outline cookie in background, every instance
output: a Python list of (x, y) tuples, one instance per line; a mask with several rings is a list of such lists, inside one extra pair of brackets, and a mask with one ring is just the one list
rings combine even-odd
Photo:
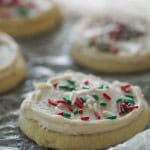
[(2, 93), (7, 91), (13, 88), (19, 84), (24, 78), (26, 73), (26, 66), (23, 58), (20, 52), (20, 49), (17, 43), (8, 35), (1, 32), (0, 33), (0, 93)]
[(58, 25), (61, 20), (62, 16), (61, 15), (60, 9), (57, 4), (56, 4), (51, 0), (11, 0), (7, 1), (3, 0), (0, 0), (0, 29), (5, 32), (17, 38), (23, 38), (41, 34), (41, 33), (50, 31), (55, 27)]

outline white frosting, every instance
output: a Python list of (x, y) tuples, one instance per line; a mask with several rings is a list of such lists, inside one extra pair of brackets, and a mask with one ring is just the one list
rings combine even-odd
[[(47, 128), (53, 131), (60, 132), (66, 134), (70, 134), (74, 135), (81, 134), (89, 134), (108, 131), (124, 126), (135, 120), (142, 111), (143, 111), (144, 107), (144, 97), (139, 87), (135, 86), (130, 87), (131, 92), (134, 97), (135, 106), (138, 106), (138, 108), (132, 110), (131, 112), (121, 115), (118, 114), (118, 107), (115, 99), (121, 98), (126, 99), (124, 98), (131, 99), (124, 96), (124, 92), (119, 87), (128, 83), (122, 83), (118, 81), (111, 83), (104, 81), (97, 77), (91, 75), (87, 75), (79, 73), (65, 73), (67, 74), (57, 76), (57, 77), (51, 79), (46, 83), (41, 83), (36, 85), (36, 89), (31, 93), (27, 96), (26, 100), (22, 103), (21, 110), (21, 116), (22, 116), (28, 119), (36, 120), (43, 128)], [(70, 112), (66, 106), (62, 104), (55, 106), (48, 104), (48, 100), (49, 98), (54, 102), (61, 99), (62, 101), (62, 97), (66, 97), (71, 99), (71, 107), (78, 108), (75, 104), (76, 104), (76, 98), (82, 96), (86, 97), (86, 101), (83, 105), (83, 113), (73, 114), (75, 113)], [(76, 81), (74, 87), (75, 85), (75, 90), (71, 91), (65, 91), (59, 88), (60, 85), (65, 84), (70, 84), (66, 81), (69, 79)], [(70, 118), (66, 118), (63, 116), (56, 114), (62, 112), (66, 112), (72, 115)], [(90, 83), (88, 85), (89, 89), (84, 89), (81, 87), (85, 86), (85, 81), (87, 81)], [(111, 100), (107, 100), (103, 95), (103, 93), (107, 93), (111, 98)], [(109, 120), (107, 117), (111, 116), (115, 114), (117, 118), (113, 120)], [(99, 121), (94, 114), (94, 112), (98, 112), (101, 117)], [(100, 106), (100, 102), (106, 102), (108, 106)], [(85, 121), (86, 120), (81, 120), (81, 117), (89, 117), (89, 120)], [(96, 99), (90, 95), (95, 94), (100, 98)], [(103, 85), (101, 84), (105, 85), (103, 89), (98, 89), (99, 85)], [(56, 82), (58, 83), (57, 88), (53, 86)]]
[(17, 56), (17, 52), (18, 46), (14, 40), (9, 36), (3, 33), (0, 33), (0, 71), (2, 71), (11, 65), (16, 60)]
[(47, 11), (48, 11), (54, 7), (54, 3), (50, 0), (29, 0), (23, 1), (25, 0), (20, 0), (21, 5), (23, 5), (23, 7), (27, 13), (27, 15), (19, 15), (19, 8), (20, 10), (21, 6), (0, 6), (0, 20), (5, 20), (9, 19), (9, 20), (28, 18), (32, 18), (37, 17), (43, 13)]
[[(98, 41), (111, 44), (114, 48), (118, 48), (120, 50), (115, 55), (121, 56), (142, 54), (149, 53), (150, 53), (150, 44), (149, 39), (150, 41), (150, 35), (149, 24), (146, 20), (133, 17), (130, 18), (129, 16), (125, 17), (126, 16), (121, 16), (121, 18), (118, 14), (118, 16), (109, 16), (93, 18), (84, 19), (76, 25), (73, 31), (72, 39), (72, 43), (79, 44), (83, 46), (83, 50), (87, 53), (91, 53), (91, 50), (94, 54), (98, 53), (98, 49), (97, 51), (95, 47), (89, 47), (89, 41), (93, 39), (95, 39)], [(138, 38), (136, 38), (129, 40), (115, 40), (111, 39), (108, 37), (108, 33), (116, 30), (115, 24), (116, 22), (120, 22), (128, 26), (132, 29), (144, 33), (144, 35)], [(104, 52), (107, 54), (111, 54), (111, 52)], [(99, 50), (99, 52), (103, 52), (101, 51)]]

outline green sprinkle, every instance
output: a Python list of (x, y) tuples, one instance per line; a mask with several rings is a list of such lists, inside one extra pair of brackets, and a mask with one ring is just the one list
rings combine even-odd
[(75, 81), (73, 80), (69, 79), (67, 80), (66, 80), (69, 84), (74, 85), (75, 83)]
[(123, 101), (123, 99), (122, 98), (118, 98), (116, 101), (116, 103), (119, 103)]
[(122, 106), (121, 111), (123, 113), (125, 113), (126, 112), (124, 108)]
[(109, 86), (102, 84), (97, 88), (100, 89), (109, 88)]
[(74, 114), (78, 114), (78, 109), (76, 107), (73, 111)]
[(100, 99), (99, 98), (99, 96), (95, 93), (94, 92), (91, 96), (96, 100)]
[(134, 105), (135, 104), (134, 100), (129, 99), (125, 99), (124, 102), (129, 106), (130, 105)]
[(23, 7), (21, 7), (17, 9), (17, 14), (18, 12), (19, 16), (24, 16), (24, 17), (28, 15), (28, 9)]
[(63, 96), (63, 101), (64, 99), (67, 103), (71, 104), (72, 100), (70, 98), (64, 97)]
[(85, 96), (80, 96), (80, 100), (81, 99), (84, 104), (87, 100)]
[(73, 87), (71, 87), (67, 85), (59, 85), (59, 88), (67, 91), (72, 91), (76, 89)]
[(134, 96), (130, 94), (125, 94), (125, 96), (129, 98), (134, 99)]
[(104, 85), (103, 84), (99, 86), (98, 89), (103, 89), (104, 87)]
[(100, 102), (100, 106), (107, 106), (107, 103), (103, 101), (104, 102)]
[(85, 86), (83, 86), (82, 89), (91, 89), (89, 87)]
[(69, 118), (71, 117), (71, 114), (64, 112), (63, 115), (64, 117)]
[(109, 116), (105, 119), (116, 119), (118, 117), (115, 115), (111, 115), (113, 116)]

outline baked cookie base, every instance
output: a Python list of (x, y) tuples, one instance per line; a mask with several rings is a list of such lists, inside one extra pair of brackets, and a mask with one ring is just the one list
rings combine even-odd
[(6, 73), (8, 69), (8, 74), (6, 76), (2, 77), (0, 77), (0, 93), (6, 92), (7, 91), (13, 88), (19, 84), (24, 78), (26, 73), (26, 68), (25, 63), (21, 55), (19, 55), (16, 61), (8, 68), (7, 67)]
[(26, 38), (28, 37), (37, 35), (44, 32), (50, 31), (55, 27), (58, 25), (61, 20), (62, 16), (58, 6), (56, 6), (54, 7), (48, 11), (47, 11), (39, 16), (35, 18), (24, 19), (16, 20), (4, 21), (0, 21), (0, 30), (9, 34), (16, 38)]
[(38, 144), (42, 146), (58, 149), (65, 150), (90, 150), (101, 149), (114, 145), (121, 143), (135, 135), (137, 133), (144, 129), (150, 118), (149, 119), (150, 114), (149, 109), (147, 105), (145, 105), (145, 109), (143, 109), (142, 113), (129, 124), (128, 125), (118, 129), (116, 129), (112, 131), (94, 134), (84, 135), (68, 135), (52, 131), (42, 127), (37, 123), (39, 122), (29, 119), (27, 119), (21, 115), (20, 116), (19, 121), (19, 125), (21, 129), (25, 134), (26, 135), (33, 140)]
[(74, 59), (81, 65), (88, 68), (99, 72), (110, 73), (130, 73), (139, 72), (143, 71), (150, 70), (150, 64), (149, 60), (150, 58), (150, 54), (146, 54), (133, 56), (125, 57), (123, 58), (118, 56), (105, 54), (103, 53), (95, 54), (95, 55), (91, 53), (91, 54), (84, 52), (83, 48), (81, 46), (77, 44), (73, 44), (71, 48), (71, 53)]

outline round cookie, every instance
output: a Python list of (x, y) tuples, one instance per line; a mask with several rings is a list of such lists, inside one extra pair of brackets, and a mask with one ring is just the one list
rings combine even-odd
[(80, 64), (86, 67), (97, 71), (109, 73), (123, 73), (136, 72), (150, 69), (150, 61), (149, 63), (150, 55), (150, 46), (149, 42), (150, 36), (149, 23), (141, 17), (141, 19), (134, 17), (116, 16), (110, 15), (106, 15), (97, 17), (85, 18), (78, 22), (75, 26), (72, 33), (71, 40), (71, 53), (75, 60)]
[(118, 144), (128, 139), (133, 136), (140, 131), (144, 129), (150, 119), (149, 114), (150, 116), (149, 108), (145, 100), (140, 88), (138, 86), (134, 86), (129, 83), (123, 83), (116, 81), (110, 83), (92, 75), (87, 75), (80, 73), (64, 73), (66, 74), (61, 74), (51, 79), (49, 79), (47, 83), (41, 83), (37, 84), (34, 91), (29, 94), (22, 104), (20, 114), (19, 121), (19, 125), (24, 134), (33, 140), (38, 144), (43, 146), (52, 148), (69, 150), (73, 149), (75, 150), (86, 149), (90, 150), (95, 149), (102, 149), (113, 145)]
[(15, 37), (20, 38), (29, 37), (35, 35), (52, 30), (60, 21), (61, 19), (61, 15), (59, 7), (52, 1), (50, 0), (26, 0), (28, 1), (20, 0), (8, 0), (10, 1), (1, 0), (0, 3), (0, 27), (1, 31), (7, 32), (9, 34)]
[(25, 63), (20, 53), (19, 48), (19, 47), (15, 41), (9, 36), (3, 33), (0, 33), (0, 68), (0, 93), (2, 93), (11, 89), (17, 85), (20, 81), (24, 79), (26, 71)]

